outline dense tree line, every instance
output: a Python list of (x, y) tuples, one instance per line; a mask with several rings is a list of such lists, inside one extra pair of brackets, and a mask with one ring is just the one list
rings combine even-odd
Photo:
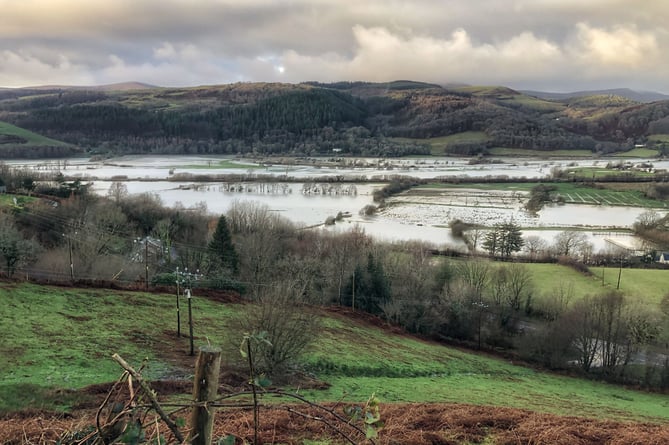
[(0, 159), (21, 159), (19, 158), (29, 159), (62, 158), (76, 156), (82, 153), (82, 149), (73, 145), (27, 145), (15, 143), (7, 144), (0, 143)]

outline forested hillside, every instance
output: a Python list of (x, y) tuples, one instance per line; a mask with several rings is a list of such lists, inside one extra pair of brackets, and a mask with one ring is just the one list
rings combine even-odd
[[(57, 88), (0, 90), (0, 120), (64, 143), (59, 150), (25, 152), (26, 157), (41, 153), (45, 156), (70, 155), (72, 151), (71, 144), (88, 153), (166, 153), (219, 154), (363, 155), (392, 156), (431, 153), (427, 139), (479, 131), (481, 138), (449, 143), (444, 154), (483, 155), (494, 147), (542, 150), (589, 150), (595, 153), (608, 153), (628, 150), (636, 144), (645, 143), (648, 135), (669, 133), (669, 100), (644, 104), (617, 96), (605, 95), (548, 100), (523, 94), (505, 87), (469, 87), (449, 88), (418, 82), (399, 81), (387, 83), (354, 82), (289, 84), (246, 83), (192, 88), (152, 88), (118, 91)], [(0, 138), (0, 148), (12, 142), (12, 150), (0, 150), (4, 157), (16, 157), (22, 145), (14, 138)]]

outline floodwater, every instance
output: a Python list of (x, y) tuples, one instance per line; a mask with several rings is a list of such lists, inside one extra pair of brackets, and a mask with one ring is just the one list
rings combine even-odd
[[(470, 165), (471, 158), (436, 157), (426, 158), (334, 158), (325, 165), (315, 166), (311, 159), (304, 159), (300, 165), (264, 165), (260, 169), (255, 161), (223, 156), (122, 156), (121, 157), (102, 161), (91, 161), (81, 158), (72, 158), (64, 160), (38, 160), (34, 161), (18, 160), (5, 162), (13, 165), (61, 171), (65, 174), (86, 179), (109, 179), (113, 177), (126, 176), (130, 179), (166, 179), (172, 174), (188, 173), (193, 174), (236, 174), (286, 176), (301, 178), (325, 176), (345, 176), (364, 177), (368, 179), (390, 175), (401, 175), (422, 178), (435, 178), (441, 176), (467, 176), (471, 177), (506, 176), (513, 178), (531, 178), (548, 176), (553, 167), (562, 168), (575, 165), (582, 166), (605, 165), (607, 161), (597, 160), (575, 160), (563, 159), (539, 160), (532, 158), (508, 158), (492, 163)], [(215, 164), (222, 159), (242, 165), (253, 165), (254, 169), (234, 168), (215, 168)], [(317, 159), (322, 165), (323, 159)]]
[[(265, 165), (260, 168), (244, 168), (248, 165), (257, 165), (253, 161), (220, 156), (125, 156), (110, 160), (94, 162), (82, 159), (23, 161), (9, 161), (5, 163), (42, 170), (56, 170), (92, 183), (92, 189), (98, 194), (106, 194), (113, 180), (122, 179), (131, 194), (148, 192), (157, 194), (167, 206), (181, 204), (185, 209), (204, 202), (209, 212), (216, 214), (226, 212), (234, 201), (256, 201), (268, 205), (270, 209), (301, 225), (310, 226), (320, 225), (329, 217), (342, 213), (348, 216), (341, 222), (318, 230), (345, 230), (357, 224), (375, 238), (388, 241), (417, 240), (464, 249), (463, 242), (452, 237), (447, 224), (455, 219), (489, 226), (511, 220), (528, 229), (525, 234), (539, 236), (550, 244), (557, 233), (569, 227), (587, 231), (596, 251), (608, 248), (606, 239), (620, 237), (614, 233), (629, 228), (645, 208), (578, 205), (547, 206), (534, 216), (522, 209), (526, 194), (522, 192), (461, 189), (422, 194), (414, 191), (389, 198), (387, 207), (372, 217), (360, 216), (360, 210), (368, 204), (373, 204), (372, 193), (375, 188), (381, 188), (387, 175), (403, 175), (428, 179), (443, 176), (463, 176), (475, 177), (498, 176), (535, 178), (548, 176), (552, 168), (564, 168), (568, 166), (606, 166), (607, 160), (536, 159), (506, 158), (500, 163), (469, 165), (469, 158), (415, 158), (405, 159), (345, 158), (324, 166), (315, 166), (309, 159), (298, 165)], [(334, 193), (303, 194), (304, 183), (288, 183), (262, 188), (251, 182), (238, 184), (239, 191), (231, 191), (229, 185), (220, 182), (202, 183), (168, 180), (180, 174), (200, 175), (243, 174), (250, 179), (259, 175), (271, 175), (279, 179), (285, 176), (313, 181), (329, 176), (376, 179), (378, 183), (360, 183), (355, 185), (355, 193)], [(213, 168), (221, 160), (242, 164), (241, 168)], [(669, 168), (669, 161), (659, 162), (647, 159), (658, 168)]]

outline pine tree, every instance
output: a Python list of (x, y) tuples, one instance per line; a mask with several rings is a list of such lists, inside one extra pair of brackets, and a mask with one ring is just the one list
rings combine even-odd
[(514, 252), (520, 251), (524, 244), (520, 227), (512, 221), (504, 223), (498, 224), (490, 231), (486, 235), (482, 246), (488, 251), (491, 256), (498, 254), (508, 259)]
[(491, 256), (495, 256), (499, 250), (500, 238), (500, 234), (497, 225), (493, 230), (489, 231), (485, 234), (484, 240), (482, 245), (488, 252)]
[(520, 251), (524, 244), (524, 240), (523, 240), (520, 226), (511, 221), (506, 223), (501, 224), (502, 241), (501, 252), (504, 257), (509, 258), (512, 253)]
[(367, 311), (374, 314), (381, 314), (383, 305), (390, 299), (390, 293), (389, 284), (382, 265), (381, 261), (375, 259), (371, 253), (369, 253), (367, 270), (369, 282), (367, 305)]
[(208, 246), (215, 268), (229, 269), (234, 274), (238, 274), (239, 258), (232, 240), (228, 226), (226, 217), (221, 215), (211, 241)]

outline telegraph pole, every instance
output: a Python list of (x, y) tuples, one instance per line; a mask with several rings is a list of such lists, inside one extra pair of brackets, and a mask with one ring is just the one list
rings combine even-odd
[(352, 305), (351, 307), (354, 312), (355, 310), (355, 289), (356, 285), (355, 276), (355, 269), (353, 270), (352, 287)]
[(145, 286), (148, 291), (149, 283), (149, 276), (148, 255), (148, 238), (147, 236), (144, 240), (145, 248), (144, 260), (145, 264)]
[(188, 303), (189, 326), (190, 346), (190, 356), (194, 356), (194, 340), (192, 314), (192, 307), (191, 302), (192, 298), (191, 289), (187, 287), (186, 291), (186, 295)]
[(149, 273), (148, 256), (149, 252), (148, 247), (148, 236), (143, 238), (145, 239), (139, 238), (134, 239), (133, 243), (137, 245), (137, 249), (138, 251), (135, 257), (141, 254), (141, 247), (140, 243), (144, 242), (144, 250), (143, 259), (145, 271), (145, 289), (148, 290), (149, 286)]
[(74, 271), (72, 253), (72, 245), (71, 240), (68, 236), (68, 247), (69, 255), (70, 271), (71, 281), (74, 282)]
[[(184, 293), (187, 299), (188, 305), (188, 317), (189, 327), (190, 347), (190, 351), (189, 355), (194, 356), (194, 340), (192, 310), (192, 287), (193, 281), (197, 281), (201, 275), (199, 273), (199, 269), (194, 273), (190, 273), (186, 267), (183, 273), (183, 280), (180, 282), (184, 284)], [(178, 314), (178, 323), (180, 323), (180, 319)], [(177, 298), (177, 306), (178, 304), (178, 296)], [(177, 311), (179, 311), (178, 306), (177, 307)], [(177, 284), (179, 281), (177, 278)], [(177, 274), (178, 277), (178, 271)]]
[(67, 235), (64, 233), (61, 235), (67, 239), (69, 256), (69, 262), (70, 274), (71, 282), (74, 282), (74, 274), (73, 257), (72, 244), (70, 235)]
[(179, 268), (177, 267), (175, 272), (176, 278), (176, 302), (177, 324), (177, 337), (181, 337), (180, 309), (180, 296), (179, 291), (180, 291), (179, 287), (180, 285)]

